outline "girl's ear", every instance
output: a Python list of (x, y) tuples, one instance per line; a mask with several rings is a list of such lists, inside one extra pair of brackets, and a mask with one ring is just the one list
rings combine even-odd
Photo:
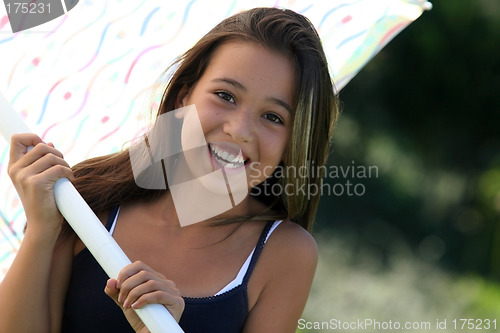
[(189, 92), (189, 89), (187, 85), (184, 85), (179, 91), (179, 92), (176, 99), (175, 105), (175, 109), (177, 109), (187, 106), (186, 101), (187, 96)]

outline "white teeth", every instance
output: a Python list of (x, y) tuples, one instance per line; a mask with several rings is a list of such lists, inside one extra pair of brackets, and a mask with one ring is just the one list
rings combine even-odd
[(236, 168), (240, 167), (244, 164), (244, 160), (241, 154), (237, 155), (239, 156), (234, 156), (234, 155), (222, 150), (222, 149), (215, 145), (210, 144), (209, 146), (211, 151), (212, 151), (212, 155), (216, 161), (224, 167), (227, 168)]
[(238, 164), (231, 163), (227, 164), (223, 167), (228, 168), (237, 168), (242, 166), (242, 164)]

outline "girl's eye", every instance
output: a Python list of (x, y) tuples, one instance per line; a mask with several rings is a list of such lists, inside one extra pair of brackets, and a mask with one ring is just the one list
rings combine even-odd
[(234, 103), (235, 103), (234, 97), (230, 94), (226, 92), (222, 91), (220, 92), (216, 92), (216, 95), (220, 98), (227, 102)]
[(284, 124), (284, 123), (281, 117), (278, 115), (274, 113), (268, 113), (264, 115), (264, 118), (274, 123), (279, 124)]

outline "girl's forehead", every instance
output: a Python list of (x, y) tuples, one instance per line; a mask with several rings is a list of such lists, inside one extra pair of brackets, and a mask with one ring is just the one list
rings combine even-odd
[(264, 88), (282, 95), (293, 97), (295, 81), (295, 69), (292, 61), (289, 57), (254, 42), (244, 41), (232, 41), (220, 45), (213, 53), (202, 78), (206, 81), (218, 80), (227, 78), (242, 84), (246, 88)]
[(224, 58), (227, 60), (233, 59), (232, 60), (238, 61), (245, 57), (252, 58), (258, 57), (268, 59), (279, 58), (283, 61), (288, 62), (290, 61), (287, 57), (280, 53), (270, 48), (253, 41), (231, 40), (226, 42), (219, 45), (212, 54), (211, 58), (209, 63), (210, 63), (217, 59)]

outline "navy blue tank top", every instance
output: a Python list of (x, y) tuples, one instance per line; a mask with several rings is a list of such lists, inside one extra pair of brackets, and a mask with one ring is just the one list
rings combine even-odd
[[(108, 277), (86, 247), (73, 260), (71, 279), (63, 313), (62, 333), (120, 333), (135, 332), (128, 323), (121, 309), (103, 292)], [(265, 241), (273, 222), (268, 222), (264, 228), (258, 241), (249, 266), (241, 284), (226, 292), (215, 296), (200, 298), (184, 297), (185, 303), (185, 308), (179, 323), (185, 333), (223, 333), (233, 333), (241, 332), (248, 314), (248, 308), (247, 285), (252, 272), (264, 245)], [(106, 227), (109, 231), (117, 214), (118, 206), (111, 211)]]

